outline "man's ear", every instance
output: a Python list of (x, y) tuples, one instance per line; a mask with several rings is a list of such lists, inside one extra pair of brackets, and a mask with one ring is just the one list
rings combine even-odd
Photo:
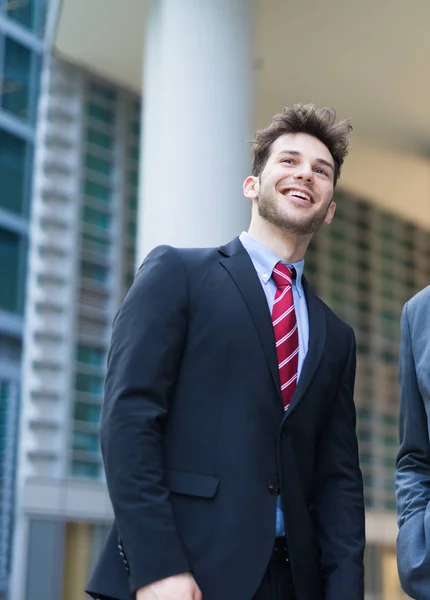
[(336, 202), (334, 201), (332, 201), (328, 208), (327, 214), (324, 221), (326, 224), (330, 224), (332, 221), (335, 213), (336, 207)]
[(259, 178), (254, 176), (248, 176), (245, 180), (243, 184), (243, 192), (246, 197), (252, 200), (258, 199), (259, 189)]

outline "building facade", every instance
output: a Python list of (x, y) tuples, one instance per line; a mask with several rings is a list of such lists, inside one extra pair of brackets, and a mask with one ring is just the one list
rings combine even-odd
[(82, 597), (87, 571), (102, 544), (111, 515), (104, 488), (98, 431), (106, 362), (112, 319), (134, 277), (140, 130), (140, 99), (136, 95), (108, 84), (54, 57), (46, 55), (42, 75), (34, 166), (32, 215), (31, 219), (22, 372), (22, 397), (15, 539), (13, 597), (29, 600)]
[(27, 1), (4, 1), (0, 3), (0, 281), (0, 507), (0, 597), (5, 597), (9, 588), (12, 535), (14, 523), (15, 480), (18, 439), (18, 425), (21, 401), (20, 396), (21, 359), (25, 301), (28, 240), (31, 202), (32, 169), (40, 73), (44, 44), (44, 34), (46, 6), (43, 0)]

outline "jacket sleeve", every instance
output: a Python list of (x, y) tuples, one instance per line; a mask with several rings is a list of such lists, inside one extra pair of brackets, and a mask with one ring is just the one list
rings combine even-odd
[(321, 566), (324, 572), (325, 586), (325, 600), (364, 600), (364, 570), (363, 559), (365, 543), (365, 520), (362, 476), (359, 466), (358, 447), (356, 433), (356, 414), (353, 396), (356, 366), (356, 346), (354, 332), (350, 328), (349, 352), (330, 414), (325, 425), (317, 450), (317, 473), (314, 500), (314, 507), (317, 530), (321, 552)]
[(400, 434), (400, 445), (397, 458), (395, 478), (399, 532), (397, 543), (397, 555), (399, 574), (403, 589), (413, 598), (423, 598), (428, 596), (430, 584), (430, 451), (428, 421), (422, 396), (418, 385), (411, 338), (409, 308), (407, 303), (403, 311), (401, 322), (401, 342), (399, 372), (400, 388), (401, 393), (399, 422)]
[(164, 246), (152, 251), (141, 266), (135, 280), (114, 321), (107, 371), (104, 402), (101, 420), (101, 444), (107, 483), (119, 536), (128, 562), (131, 592), (160, 579), (191, 570), (176, 528), (164, 477), (163, 458), (163, 429), (174, 390), (186, 337), (188, 314), (187, 285), (185, 266), (177, 250)]

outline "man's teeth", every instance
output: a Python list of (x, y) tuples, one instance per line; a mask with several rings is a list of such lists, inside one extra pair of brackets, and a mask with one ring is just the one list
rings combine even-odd
[(286, 195), (296, 196), (301, 198), (305, 199), (310, 202), (311, 201), (311, 197), (307, 194), (299, 191), (293, 190), (289, 190)]

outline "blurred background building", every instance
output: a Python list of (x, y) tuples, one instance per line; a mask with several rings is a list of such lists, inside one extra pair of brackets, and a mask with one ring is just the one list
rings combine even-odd
[(6, 600), (84, 600), (83, 588), (113, 517), (105, 486), (98, 437), (98, 426), (112, 319), (133, 278), (136, 265), (155, 244), (214, 245), (228, 241), (248, 225), (249, 206), (242, 197), (241, 183), (249, 170), (248, 141), (254, 129), (267, 124), (274, 113), (296, 101), (335, 106), (341, 118), (352, 117), (355, 128), (352, 151), (339, 182), (335, 222), (314, 237), (305, 265), (310, 284), (356, 331), (359, 355), (356, 394), (361, 461), (366, 489), (367, 521), (367, 600), (397, 600), (404, 598), (399, 587), (395, 559), (396, 526), (393, 478), (397, 442), (399, 318), (404, 301), (430, 282), (430, 80), (428, 73), (430, 4), (425, 0), (414, 0), (414, 12), (403, 0), (302, 2), (299, 6), (276, 0), (142, 0), (61, 0), (33, 0), (0, 0), (0, 500), (0, 592)]
[(12, 533), (14, 519), (16, 462), (18, 442), (18, 424), (21, 405), (20, 376), (23, 334), (29, 228), (30, 224), (32, 172), (40, 75), (44, 48), (45, 3), (41, 2), (1, 1), (0, 6), (0, 597), (7, 592), (11, 563)]

